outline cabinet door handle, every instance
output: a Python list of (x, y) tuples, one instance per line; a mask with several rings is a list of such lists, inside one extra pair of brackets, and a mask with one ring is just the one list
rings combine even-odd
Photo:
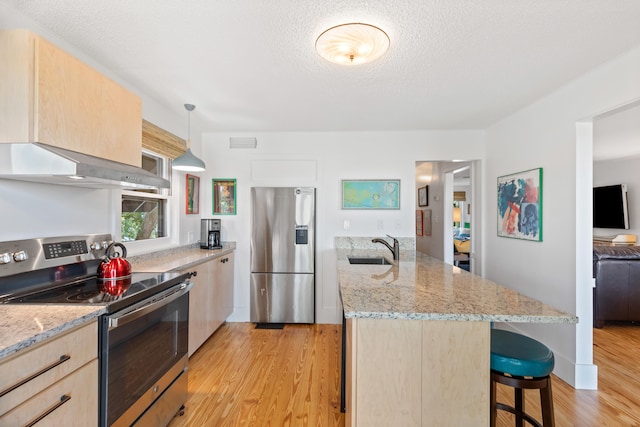
[(32, 421), (27, 424), (26, 423), (26, 427), (31, 427), (35, 425), (64, 404), (70, 401), (71, 397), (67, 394), (61, 396), (59, 401), (55, 403), (47, 409), (41, 414)]
[(11, 386), (4, 390), (0, 391), (0, 397), (3, 397), (5, 395), (18, 388), (39, 376), (69, 360), (72, 358), (68, 355), (61, 355), (58, 360), (45, 367), (26, 378)]

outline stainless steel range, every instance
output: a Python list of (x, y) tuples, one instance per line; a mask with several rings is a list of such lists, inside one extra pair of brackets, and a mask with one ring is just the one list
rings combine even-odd
[(183, 410), (187, 395), (188, 309), (188, 293), (192, 285), (189, 281), (192, 273), (132, 273), (130, 277), (113, 280), (99, 280), (96, 273), (111, 239), (109, 233), (63, 237), (0, 242), (0, 304), (73, 304), (96, 305), (103, 307), (105, 313), (100, 316), (98, 349), (100, 370), (100, 405), (99, 426), (144, 425), (160, 426), (168, 424), (174, 415)]

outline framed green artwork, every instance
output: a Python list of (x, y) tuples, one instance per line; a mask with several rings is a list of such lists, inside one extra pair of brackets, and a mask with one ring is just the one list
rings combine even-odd
[(213, 205), (213, 215), (236, 215), (236, 179), (212, 179)]

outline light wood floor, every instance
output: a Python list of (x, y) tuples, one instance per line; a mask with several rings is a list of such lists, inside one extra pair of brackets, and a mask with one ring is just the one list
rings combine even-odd
[[(276, 427), (293, 426), (344, 426), (344, 415), (340, 413), (340, 342), (341, 329), (340, 325), (286, 325), (283, 330), (260, 330), (250, 323), (225, 323), (189, 360), (189, 395), (184, 416), (175, 418), (168, 427), (195, 426), (267, 426)], [(575, 390), (558, 378), (552, 378), (556, 426), (640, 426), (640, 325), (607, 325), (602, 329), (594, 329), (594, 362), (599, 368), (599, 391)], [(540, 418), (537, 391), (526, 391), (527, 409), (536, 418)], [(513, 426), (513, 416), (499, 411), (498, 426)], [(498, 400), (506, 402), (512, 401), (510, 389), (499, 385)]]

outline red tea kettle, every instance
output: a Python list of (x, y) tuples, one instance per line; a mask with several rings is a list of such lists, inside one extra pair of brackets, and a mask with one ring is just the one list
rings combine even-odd
[[(130, 262), (125, 259), (127, 253), (125, 246), (121, 243), (112, 243), (107, 248), (105, 252), (105, 257), (98, 267), (97, 278), (103, 280), (123, 279), (131, 276), (131, 270), (132, 268)], [(120, 247), (122, 250), (122, 254), (114, 250), (115, 247)]]

